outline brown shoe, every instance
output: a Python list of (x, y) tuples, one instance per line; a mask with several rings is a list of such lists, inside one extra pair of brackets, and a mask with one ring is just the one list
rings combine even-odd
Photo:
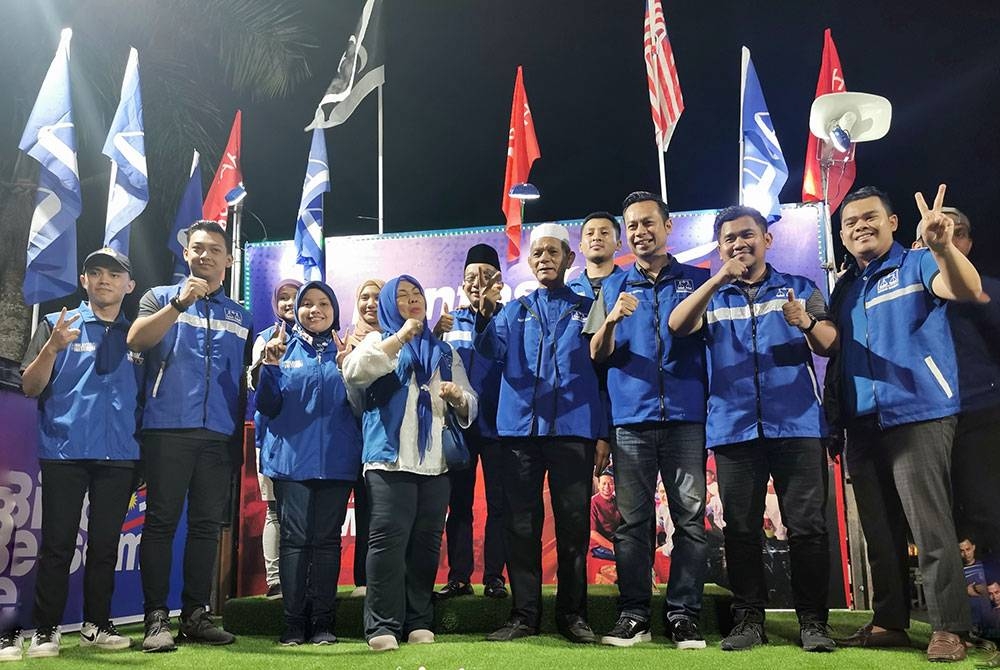
[(928, 661), (937, 662), (952, 662), (961, 661), (966, 658), (966, 646), (960, 637), (956, 634), (945, 631), (933, 631), (926, 653)]
[(874, 632), (872, 624), (867, 624), (848, 637), (837, 642), (840, 646), (847, 647), (882, 648), (903, 648), (911, 646), (909, 638), (906, 632), (902, 630), (889, 629), (882, 631)]

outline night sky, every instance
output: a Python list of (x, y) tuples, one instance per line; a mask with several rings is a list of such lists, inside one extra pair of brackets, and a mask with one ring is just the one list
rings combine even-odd
[[(386, 232), (498, 225), (511, 97), (516, 67), (521, 63), (542, 155), (530, 175), (544, 196), (527, 207), (525, 222), (578, 218), (597, 208), (619, 213), (622, 196), (636, 189), (658, 190), (658, 173), (642, 55), (644, 0), (438, 0), (422, 2), (388, 0), (385, 105)], [(948, 204), (960, 206), (974, 221), (974, 260), (990, 274), (1000, 274), (1000, 242), (993, 214), (1000, 206), (1000, 134), (996, 115), (1000, 102), (1000, 3), (989, 0), (894, 2), (772, 0), (758, 2), (665, 0), (664, 7), (686, 107), (667, 154), (668, 199), (673, 210), (715, 209), (737, 200), (740, 46), (749, 46), (790, 172), (781, 201), (798, 202), (810, 110), (820, 65), (823, 28), (832, 28), (849, 90), (883, 94), (894, 103), (893, 126), (885, 140), (858, 146), (858, 185), (878, 184), (892, 195), (901, 219), (897, 240), (909, 245), (917, 217), (912, 193), (919, 188), (930, 197), (940, 181), (949, 184)], [(312, 0), (301, 3), (320, 44), (309, 60), (314, 75), (289, 98), (265, 102), (219, 101), (229, 120), (237, 105), (244, 109), (243, 164), (248, 210), (265, 223), (270, 240), (292, 237), (310, 136), (302, 131), (331, 78), (361, 8), (362, 0)], [(345, 124), (326, 131), (333, 186), (325, 202), (327, 236), (376, 232), (376, 96), (372, 94)], [(132, 243), (162, 250), (170, 222), (146, 221)], [(169, 273), (167, 255), (147, 252), (153, 267), (138, 269), (140, 287), (161, 282)], [(81, 247), (96, 239), (103, 224), (103, 204), (92, 220), (81, 220)], [(265, 237), (262, 228), (250, 214), (244, 218), (244, 233), (251, 242)], [(219, 156), (203, 156), (203, 168), (215, 168)], [(228, 133), (228, 125), (220, 131), (220, 146)]]

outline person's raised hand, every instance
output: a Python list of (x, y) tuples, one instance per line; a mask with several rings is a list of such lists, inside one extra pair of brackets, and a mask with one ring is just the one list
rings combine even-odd
[(79, 319), (79, 313), (75, 314), (66, 320), (67, 308), (63, 307), (50, 335), (46, 344), (56, 353), (63, 351), (74, 341), (79, 337), (81, 330), (72, 328), (72, 324)]
[(439, 396), (452, 407), (460, 407), (465, 401), (465, 397), (464, 392), (458, 384), (448, 381), (441, 381)]
[(922, 230), (922, 236), (927, 246), (934, 252), (940, 253), (944, 251), (952, 241), (954, 226), (954, 221), (947, 215), (942, 212), (946, 190), (946, 184), (940, 184), (932, 208), (928, 206), (921, 192), (915, 193), (915, 199), (921, 218), (917, 228)]
[(639, 301), (634, 294), (623, 292), (619, 294), (612, 309), (607, 316), (608, 321), (616, 324), (634, 313), (638, 306)]
[(206, 280), (193, 276), (189, 276), (183, 285), (177, 298), (183, 307), (187, 308), (194, 304), (197, 300), (206, 297), (209, 292), (209, 286)]
[(782, 306), (782, 310), (784, 318), (789, 325), (800, 328), (807, 328), (810, 324), (811, 320), (802, 302), (796, 299), (793, 289), (789, 288), (788, 291), (787, 301)]
[(264, 354), (264, 364), (271, 365), (278, 365), (287, 348), (287, 339), (286, 326), (285, 322), (281, 321), (276, 326), (276, 331), (274, 335), (265, 345)]
[(479, 299), (477, 307), (477, 311), (485, 317), (491, 317), (495, 310), (498, 302), (493, 295), (493, 289), (497, 284), (502, 282), (502, 275), (498, 272), (487, 280), (484, 269), (480, 267), (478, 280), (479, 294)]
[(446, 333), (451, 331), (454, 325), (454, 317), (450, 312), (449, 306), (445, 302), (442, 306), (442, 312), (433, 329), (433, 334), (437, 337), (441, 337)]
[(735, 258), (729, 258), (721, 267), (715, 276), (720, 284), (725, 284), (745, 277), (749, 271), (749, 267), (745, 264)]
[(408, 318), (396, 334), (400, 339), (404, 343), (411, 341), (414, 337), (418, 337), (422, 331), (424, 326), (423, 322), (413, 318)]

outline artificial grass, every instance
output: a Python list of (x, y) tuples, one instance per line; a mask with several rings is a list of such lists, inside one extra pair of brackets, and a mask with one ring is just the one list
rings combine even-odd
[[(496, 599), (481, 597), (482, 589), (476, 586), (476, 596), (464, 596), (435, 603), (435, 631), (439, 633), (484, 635), (501, 626), (507, 619), (511, 604), (510, 598)], [(281, 600), (267, 600), (261, 596), (230, 599), (224, 606), (223, 614), (226, 629), (236, 634), (280, 636), (284, 628)], [(729, 607), (732, 595), (727, 590), (711, 584), (705, 587), (701, 626), (705, 634), (721, 631), (728, 631), (731, 626)], [(591, 585), (588, 589), (588, 619), (594, 630), (608, 630), (617, 619), (616, 603), (618, 591), (614, 585)], [(344, 587), (339, 593), (335, 632), (338, 636), (363, 638), (362, 619), (363, 599), (348, 597), (352, 587)], [(555, 586), (544, 586), (543, 591), (543, 614), (541, 631), (555, 633)], [(663, 595), (661, 591), (652, 598), (653, 629), (662, 631), (664, 627), (662, 617)]]
[[(61, 658), (50, 665), (54, 668), (206, 668), (212, 670), (279, 668), (327, 668), (425, 670), (533, 669), (558, 670), (649, 668), (683, 664), (685, 670), (729, 668), (773, 670), (777, 668), (904, 670), (908, 668), (928, 669), (923, 650), (931, 633), (927, 625), (918, 623), (909, 631), (915, 647), (902, 650), (875, 650), (841, 649), (829, 654), (807, 654), (795, 646), (798, 628), (793, 612), (769, 612), (767, 629), (771, 644), (746, 652), (721, 652), (718, 648), (719, 634), (708, 634), (709, 649), (678, 651), (654, 628), (654, 642), (624, 649), (610, 647), (573, 645), (556, 635), (543, 635), (510, 643), (486, 643), (480, 634), (439, 634), (436, 645), (402, 645), (399, 651), (374, 654), (360, 638), (348, 638), (335, 645), (321, 646), (279, 647), (272, 636), (241, 636), (233, 646), (221, 647), (181, 645), (177, 652), (165, 654), (143, 654), (136, 651), (106, 652), (77, 648), (75, 633), (65, 636)], [(831, 612), (831, 623), (837, 636), (845, 636), (869, 620), (870, 612)], [(122, 627), (139, 644), (141, 626)], [(953, 667), (972, 668), (973, 659)], [(40, 660), (26, 659), (33, 667)]]

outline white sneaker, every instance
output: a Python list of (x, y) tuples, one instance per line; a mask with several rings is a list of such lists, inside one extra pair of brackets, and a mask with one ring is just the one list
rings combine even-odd
[(415, 629), (409, 633), (407, 642), (411, 644), (431, 644), (435, 642), (434, 633), (428, 629)]
[(131, 639), (120, 634), (113, 623), (109, 621), (105, 624), (100, 626), (90, 622), (84, 622), (80, 631), (79, 646), (84, 647), (93, 646), (106, 650), (118, 650), (130, 648)]
[(31, 639), (30, 645), (26, 655), (30, 658), (49, 657), (54, 657), (59, 655), (61, 634), (58, 627), (44, 627), (36, 630)]
[(372, 651), (381, 652), (393, 650), (398, 650), (399, 646), (397, 639), (392, 634), (386, 634), (373, 637), (368, 640), (368, 646)]
[(23, 656), (23, 650), (24, 636), (21, 628), (11, 630), (0, 633), (0, 662), (22, 660)]
[(367, 592), (366, 586), (362, 585), (363, 586), (358, 586), (351, 592), (350, 597), (355, 598), (362, 598), (366, 597), (366, 590)]

